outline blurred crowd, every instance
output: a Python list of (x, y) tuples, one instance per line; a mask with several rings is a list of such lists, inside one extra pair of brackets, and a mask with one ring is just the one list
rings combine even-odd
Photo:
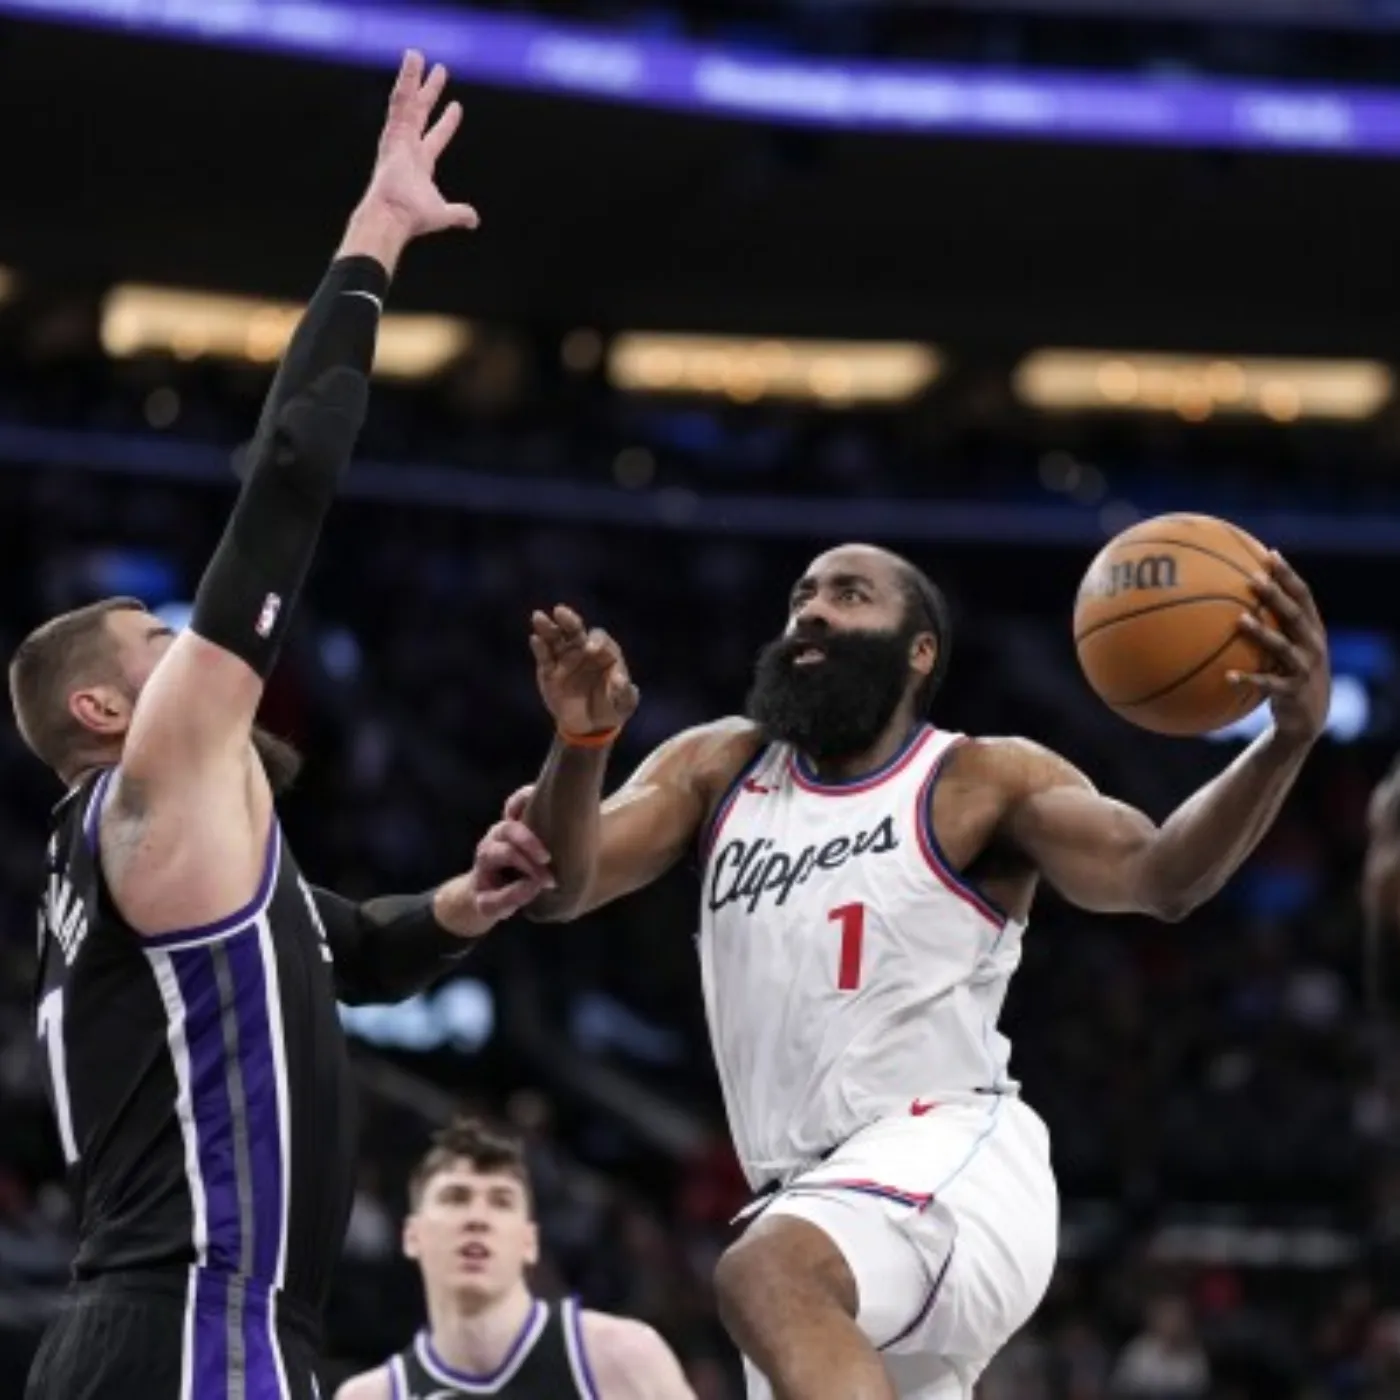
[[(859, 55), (1005, 66), (1054, 66), (1127, 72), (1160, 71), (1169, 66), (1177, 72), (1388, 82), (1394, 79), (1397, 38), (1394, 7), (1385, 0), (1226, 0), (1210, 6), (1195, 0), (1160, 0), (1149, 6), (1122, 0), (1070, 0), (1062, 6), (1037, 0), (908, 5), (892, 0), (655, 0), (590, 0), (584, 12), (599, 22), (661, 35), (683, 33), (831, 56)], [(507, 0), (491, 7), (576, 18), (580, 8), (569, 0)]]
[[(1005, 1017), (1026, 1097), (1049, 1121), (1065, 1205), (1063, 1262), (1044, 1309), (981, 1382), (980, 1400), (1373, 1400), (1400, 1395), (1400, 1075), (1385, 965), (1368, 982), (1355, 900), (1367, 793), (1390, 756), (1380, 745), (1323, 743), (1279, 825), (1249, 869), (1209, 908), (1179, 927), (1080, 916), (1047, 898), (1037, 913)], [(741, 707), (754, 652), (780, 625), (788, 586), (823, 540), (748, 539), (516, 518), (358, 498), (337, 509), (264, 718), (305, 748), (310, 762), (284, 816), (307, 876), (354, 896), (419, 889), (461, 867), (508, 794), (535, 771), (549, 738), (524, 640), (531, 607), (568, 601), (621, 639), (644, 699), (617, 755), (614, 779), (676, 729)], [(655, 889), (569, 929), (518, 924), (496, 932), (465, 971), (491, 989), (496, 1023), (480, 1046), (415, 1052), (355, 1046), (366, 1077), (361, 1180), (328, 1333), (333, 1370), (374, 1361), (401, 1345), (422, 1318), (417, 1279), (397, 1251), (405, 1176), (445, 1102), (507, 1116), (528, 1138), (546, 1246), (538, 1287), (652, 1321), (680, 1350), (701, 1400), (739, 1396), (733, 1356), (714, 1317), (708, 1278), (746, 1193), (726, 1143), (695, 976), (693, 875), (681, 869)], [(378, 395), (366, 451), (386, 461), (416, 456), (530, 475), (546, 498), (554, 478), (604, 476), (646, 423), (686, 429), (697, 449), (651, 441), (656, 470), (703, 487), (692, 449), (740, 479), (744, 460), (784, 463), (763, 489), (792, 489), (804, 470), (834, 491), (908, 480), (920, 456), (908, 422), (647, 408), (561, 394), (551, 415), (464, 417), (404, 392)], [(1028, 585), (1027, 561), (1009, 548), (918, 555), (953, 594), (959, 625), (950, 680), (934, 717), (943, 727), (1026, 733), (1065, 752), (1110, 790), (1161, 817), (1234, 749), (1148, 739), (1102, 712), (1074, 673), (1062, 598)], [(17, 1395), (27, 1356), (64, 1280), (73, 1238), (52, 1134), (38, 1093), (30, 1026), (35, 883), (54, 786), (4, 725), (0, 747), (0, 1397)], [(0, 474), (5, 650), (40, 617), (104, 592), (135, 592), (163, 605), (187, 600), (220, 527), (233, 485), (22, 465)], [(21, 421), (153, 436), (148, 397), (166, 381), (96, 371), (46, 377), (46, 396), (21, 392), (22, 375), (0, 380), (0, 428)], [(180, 380), (181, 415), (163, 437), (233, 447), (252, 420), (257, 385), (206, 381)], [(997, 459), (996, 442), (967, 435), (942, 490)], [(1044, 487), (1013, 438), (1003, 479), (1028, 493)]]

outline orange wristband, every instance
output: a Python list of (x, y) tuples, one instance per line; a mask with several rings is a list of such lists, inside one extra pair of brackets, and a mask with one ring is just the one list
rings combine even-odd
[(581, 734), (557, 728), (557, 736), (568, 747), (591, 749), (604, 748), (611, 744), (621, 732), (621, 725), (604, 730)]

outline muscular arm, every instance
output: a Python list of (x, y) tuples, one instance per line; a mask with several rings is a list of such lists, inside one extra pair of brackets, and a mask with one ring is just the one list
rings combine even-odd
[(300, 324), (269, 398), (267, 419), (230, 521), (200, 584), (190, 628), (171, 645), (142, 689), (102, 825), (103, 859), (118, 902), (132, 926), (150, 934), (209, 922), (246, 903), (258, 882), (272, 815), (271, 791), (250, 744), (252, 721), (361, 422), (378, 321), (378, 298), (387, 287), (387, 270), (357, 249), (381, 244), (382, 233), (372, 215), (356, 215), (346, 236), (345, 255), (333, 264)]
[[(676, 1357), (664, 1340), (650, 1327), (638, 1321), (595, 1312), (585, 1312), (581, 1315), (584, 1349), (591, 1364), (601, 1400), (694, 1400), (694, 1395)], [(350, 1400), (371, 1400), (367, 1395)]]
[(372, 1371), (361, 1373), (345, 1381), (335, 1392), (334, 1400), (391, 1400), (393, 1389), (388, 1367), (382, 1366)]
[(445, 201), (434, 180), (434, 168), (461, 120), (456, 102), (431, 120), (448, 78), (440, 64), (425, 77), (423, 56), (409, 51), (393, 88), (370, 183), (349, 224), (335, 260), (297, 328), (275, 381), (251, 451), (239, 500), (197, 592), (191, 626), (162, 657), (140, 694), (101, 824), (101, 857), (117, 903), (134, 928), (156, 934), (225, 917), (256, 890), (272, 822), (271, 788), (249, 744), (252, 720), (364, 415), (380, 309), (393, 270), (406, 244), (425, 234), (478, 224), (474, 209)]
[(1305, 760), (1309, 746), (1269, 730), (1240, 755), (1229, 767), (1190, 797), (1159, 826), (1133, 808), (1099, 794), (1086, 777), (1065, 760), (1036, 745), (1017, 740), (994, 740), (970, 744), (972, 763), (999, 792), (1003, 803), (997, 832), (1028, 857), (1056, 890), (1072, 903), (1089, 911), (1142, 913), (1168, 921), (1181, 919), (1216, 894), (1249, 856), (1274, 821)]
[(745, 720), (727, 719), (682, 732), (656, 749), (616, 793), (601, 802), (606, 750), (573, 748), (557, 739), (543, 767), (524, 819), (551, 852), (556, 888), (538, 897), (526, 912), (533, 920), (567, 922), (655, 881), (682, 856), (721, 794), (757, 749), (760, 740), (754, 726)]

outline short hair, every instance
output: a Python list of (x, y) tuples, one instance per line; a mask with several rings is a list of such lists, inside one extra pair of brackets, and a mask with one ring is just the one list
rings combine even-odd
[(508, 1175), (517, 1180), (524, 1190), (527, 1209), (533, 1214), (532, 1192), (523, 1140), (513, 1132), (476, 1118), (459, 1117), (433, 1135), (431, 1147), (415, 1167), (409, 1178), (408, 1193), (410, 1212), (417, 1212), (431, 1179), (461, 1161), (468, 1162), (478, 1173)]
[(951, 656), (952, 642), (952, 617), (946, 597), (923, 571), (906, 559), (897, 556), (900, 568), (900, 581), (905, 600), (907, 625), (918, 631), (930, 631), (938, 642), (936, 660), (929, 674), (922, 678), (914, 694), (915, 712), (920, 715), (927, 715), (946, 675)]
[(105, 619), (118, 611), (146, 611), (144, 604), (133, 597), (116, 597), (95, 602), (52, 619), (31, 632), (20, 644), (9, 663), (10, 692), (17, 726), (28, 747), (51, 769), (63, 776), (90, 737), (68, 707), (68, 698), (72, 690), (107, 678), (115, 650)]

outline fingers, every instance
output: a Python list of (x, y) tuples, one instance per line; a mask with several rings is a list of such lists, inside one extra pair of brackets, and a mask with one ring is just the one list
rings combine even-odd
[[(405, 54), (389, 100), (390, 125), (397, 128), (409, 127), (422, 138), (431, 160), (435, 161), (460, 126), (462, 111), (460, 103), (452, 102), (430, 128), (431, 117), (446, 88), (448, 73), (443, 64), (435, 64), (424, 80), (425, 59), (419, 50), (409, 50)], [(470, 206), (453, 206), (465, 211)]]
[(1272, 578), (1304, 612), (1316, 615), (1316, 607), (1311, 591), (1306, 583), (1278, 551), (1270, 551), (1268, 561)]
[(621, 662), (621, 652), (619, 646), (605, 630), (595, 628), (588, 632), (583, 648), (585, 660), (591, 667), (600, 671), (607, 671)]
[(424, 148), (431, 161), (435, 163), (445, 149), (460, 126), (464, 110), (459, 102), (453, 100), (426, 132), (423, 139)]
[(552, 888), (553, 882), (539, 877), (526, 877), (494, 889), (481, 890), (476, 896), (477, 911), (483, 917), (494, 922), (498, 922), (520, 911), (547, 889)]
[(1280, 632), (1262, 622), (1255, 615), (1246, 613), (1239, 620), (1239, 628), (1257, 642), (1277, 663), (1277, 669), (1286, 674), (1299, 674), (1306, 669), (1306, 659), (1300, 647)]
[(1252, 687), (1261, 697), (1279, 697), (1294, 694), (1298, 688), (1298, 680), (1296, 676), (1271, 673), (1249, 673), (1232, 671), (1227, 674), (1226, 679), (1229, 684), (1236, 687)]
[(405, 54), (389, 98), (389, 108), (392, 116), (402, 117), (407, 115), (420, 89), (424, 64), (423, 54), (416, 50), (408, 50)]
[(639, 689), (631, 681), (624, 664), (619, 659), (610, 669), (607, 679), (607, 689), (609, 702), (620, 721), (626, 721), (635, 711), (639, 702)]
[[(584, 663), (594, 666), (611, 665), (620, 653), (611, 638), (600, 629), (587, 630), (578, 614), (571, 609), (561, 605), (554, 608), (552, 615), (536, 610), (532, 615), (531, 648), (537, 660), (570, 661), (572, 670)], [(536, 642), (541, 643), (546, 654), (543, 658)]]
[(425, 131), (432, 113), (440, 100), (445, 89), (448, 76), (446, 68), (441, 64), (435, 64), (433, 68), (415, 96), (413, 103), (416, 129), (420, 134)]
[(534, 784), (527, 784), (516, 790), (507, 800), (503, 809), (504, 819), (512, 821), (522, 820), (527, 809), (534, 792)]
[(533, 636), (552, 649), (562, 641), (563, 635), (557, 624), (551, 616), (539, 610), (535, 610), (532, 614), (531, 620)]
[(565, 639), (582, 641), (586, 633), (584, 622), (577, 612), (564, 605), (557, 605), (553, 611), (553, 620)]
[(477, 851), (478, 862), (516, 869), (524, 873), (546, 870), (551, 860), (549, 853), (533, 831), (516, 818), (508, 818), (493, 826), (479, 844)]
[(1251, 586), (1256, 595), (1277, 620), (1282, 631), (1294, 641), (1320, 647), (1324, 639), (1321, 620), (1309, 588), (1290, 566), (1276, 552), (1269, 555), (1268, 570), (1251, 578)]
[(479, 214), (472, 206), (461, 203), (450, 203), (445, 206), (446, 227), (453, 228), (459, 228), (469, 231), (474, 231), (480, 227), (481, 220)]

